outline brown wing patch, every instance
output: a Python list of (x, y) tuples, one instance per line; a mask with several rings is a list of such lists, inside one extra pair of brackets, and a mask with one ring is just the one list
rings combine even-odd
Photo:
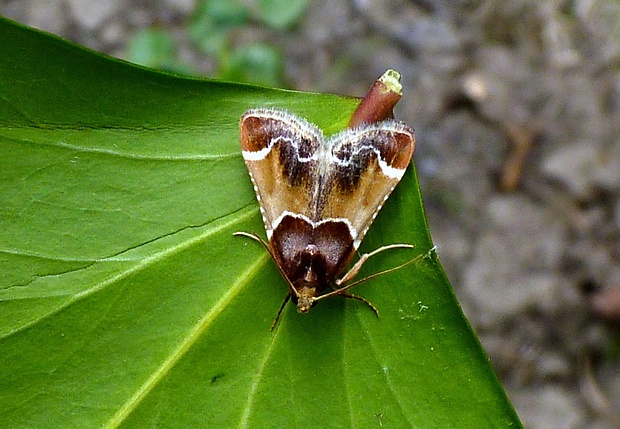
[(348, 219), (356, 231), (355, 244), (356, 249), (384, 203), (400, 180), (410, 162), (414, 149), (415, 142), (414, 131), (402, 124), (394, 122), (384, 122), (347, 131), (337, 135), (328, 141), (331, 151), (329, 165), (324, 182), (324, 188), (329, 190), (321, 206), (321, 217), (340, 218)]
[(324, 142), (323, 135), (317, 127), (300, 118), (283, 111), (264, 109), (252, 109), (244, 114), (240, 123), (240, 137), (243, 156), (250, 174), (260, 205), (268, 237), (273, 233), (274, 223), (285, 211), (306, 214), (311, 205), (315, 187), (316, 164), (317, 154)]
[(414, 149), (415, 139), (413, 130), (401, 123), (390, 121), (363, 126), (343, 132), (327, 140), (318, 128), (304, 120), (284, 111), (265, 109), (251, 109), (241, 118), (240, 135), (243, 156), (251, 176), (260, 205), (268, 237), (271, 238), (274, 229), (285, 213), (303, 215), (314, 225), (327, 219), (347, 220), (356, 249), (381, 207), (401, 178), (410, 162)]
[(315, 284), (318, 292), (322, 292), (324, 287), (334, 282), (337, 276), (346, 266), (353, 255), (353, 242), (348, 225), (340, 221), (325, 221), (315, 225), (303, 216), (291, 214), (284, 216), (274, 231), (271, 244), (276, 261), (291, 282), (296, 286), (301, 286), (307, 284)]

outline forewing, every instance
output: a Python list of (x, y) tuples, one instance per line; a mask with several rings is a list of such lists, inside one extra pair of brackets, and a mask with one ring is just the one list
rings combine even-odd
[(380, 209), (404, 174), (413, 154), (415, 143), (414, 131), (402, 123), (388, 121), (375, 124), (367, 125), (340, 133), (328, 140), (327, 146), (331, 148), (322, 169), (323, 180), (322, 199), (319, 209), (321, 219), (331, 218), (348, 219), (355, 234), (353, 245), (357, 248)]
[(240, 138), (243, 157), (249, 171), (260, 206), (268, 238), (271, 238), (275, 224), (285, 211), (307, 215), (316, 189), (316, 175), (317, 153), (324, 142), (323, 134), (317, 127), (285, 111), (269, 109), (251, 109), (242, 116), (240, 124)]

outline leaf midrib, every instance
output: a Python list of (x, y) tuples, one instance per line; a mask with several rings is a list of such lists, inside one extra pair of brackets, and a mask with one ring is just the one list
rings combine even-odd
[[(268, 261), (269, 255), (265, 253), (255, 260), (232, 284), (225, 294), (220, 297), (209, 310), (194, 326), (178, 344), (168, 357), (118, 410), (107, 423), (103, 424), (103, 428), (114, 428), (119, 427), (159, 383), (175, 366), (179, 361), (204, 334), (222, 312), (235, 297), (239, 295), (244, 288), (250, 284), (255, 275)], [(200, 239), (233, 225), (236, 222), (227, 222), (199, 237)], [(252, 394), (255, 390), (260, 380), (261, 371), (259, 371), (249, 397), (249, 403), (252, 399)], [(273, 342), (273, 338), (262, 363), (263, 368), (268, 359)], [(235, 219), (237, 221), (254, 214), (255, 210), (246, 210), (242, 217)], [(187, 240), (193, 242), (197, 240)]]

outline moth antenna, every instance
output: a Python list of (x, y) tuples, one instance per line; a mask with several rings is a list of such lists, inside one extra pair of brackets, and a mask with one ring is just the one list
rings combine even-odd
[[(277, 260), (268, 242), (267, 242), (254, 232), (250, 233), (242, 231), (234, 232), (232, 236), (242, 236), (247, 237), (259, 242), (267, 251), (271, 257), (283, 277), (297, 298), (300, 296), (297, 290), (286, 274), (277, 262)], [(288, 297), (282, 305), (274, 323), (271, 329), (275, 326), (275, 323), (279, 317), (282, 310), (284, 306), (290, 298), (291, 294), (289, 293)]]
[(421, 254), (410, 260), (400, 265), (370, 275), (352, 283), (346, 285), (340, 288), (314, 298), (314, 301), (318, 301), (331, 296), (340, 295), (344, 292), (362, 283), (372, 279), (389, 273), (398, 270), (429, 256), (436, 249), (435, 245), (434, 247), (424, 254)]

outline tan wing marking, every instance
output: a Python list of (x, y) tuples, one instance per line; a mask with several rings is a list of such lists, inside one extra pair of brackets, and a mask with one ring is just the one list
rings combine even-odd
[(331, 159), (329, 163), (332, 167), (328, 171), (324, 186), (329, 189), (322, 204), (321, 217), (347, 218), (357, 233), (354, 245), (358, 247), (377, 214), (401, 178), (410, 162), (414, 149), (415, 139), (413, 130), (397, 122), (384, 122), (348, 131), (335, 136), (328, 142), (332, 148)]
[(288, 211), (307, 215), (314, 192), (316, 169), (316, 153), (324, 141), (321, 131), (315, 126), (302, 119), (283, 111), (263, 109), (249, 110), (241, 119), (240, 128), (240, 137), (243, 156), (250, 174), (261, 209), (268, 237), (270, 239), (276, 222), (284, 211)]

